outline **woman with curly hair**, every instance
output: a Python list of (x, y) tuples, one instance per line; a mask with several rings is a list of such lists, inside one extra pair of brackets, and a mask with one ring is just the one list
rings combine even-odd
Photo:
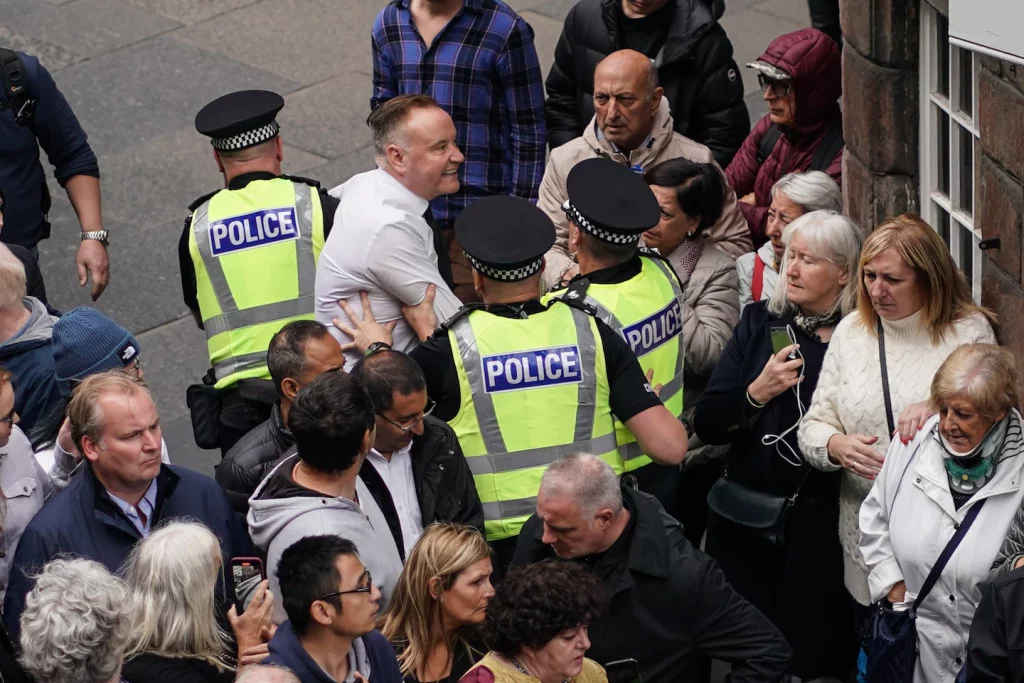
[(461, 679), (460, 683), (608, 683), (606, 673), (600, 665), (584, 656), (590, 646), (588, 623), (600, 615), (607, 606), (607, 594), (597, 577), (584, 567), (575, 563), (548, 560), (535, 564), (513, 569), (498, 586), (488, 606), (483, 635), (493, 649)]
[(491, 551), (482, 534), (476, 528), (452, 523), (434, 523), (427, 528), (410, 553), (396, 586), (380, 629), (395, 649), (405, 683), (447, 682), (456, 683), (487, 649), (479, 646), (478, 627), (483, 623), (489, 601), (494, 594), (490, 579), (492, 572)]

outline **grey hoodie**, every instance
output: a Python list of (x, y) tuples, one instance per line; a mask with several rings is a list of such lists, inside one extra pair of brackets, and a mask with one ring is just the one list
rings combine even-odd
[(340, 497), (327, 497), (295, 484), (289, 473), (299, 460), (297, 454), (283, 460), (268, 474), (250, 499), (247, 520), (252, 539), (266, 554), (269, 586), (275, 595), (273, 622), (277, 625), (286, 619), (276, 574), (277, 565), (284, 550), (303, 537), (334, 533), (355, 543), (360, 558), (382, 593), (380, 608), (382, 612), (386, 606), (402, 568), (402, 561), (385, 517), (361, 479), (357, 478), (356, 492), (359, 503)]

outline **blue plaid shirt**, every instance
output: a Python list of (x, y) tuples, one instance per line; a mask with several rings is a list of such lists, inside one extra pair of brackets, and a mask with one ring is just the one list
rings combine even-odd
[(497, 0), (465, 0), (463, 7), (426, 48), (414, 24), (407, 0), (393, 0), (378, 14), (371, 34), (374, 65), (371, 110), (388, 99), (404, 94), (429, 94), (452, 116), (457, 132), (457, 144), (466, 157), (458, 172), (461, 186), (458, 192), (436, 198), (430, 206), (440, 226), (449, 227), (462, 209), (473, 200), (490, 195), (513, 195), (536, 201), (544, 170), (546, 137), (543, 82), (531, 27), (508, 6)]

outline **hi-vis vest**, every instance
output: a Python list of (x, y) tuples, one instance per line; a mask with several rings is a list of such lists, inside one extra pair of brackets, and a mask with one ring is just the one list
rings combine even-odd
[(283, 178), (253, 181), (239, 190), (221, 190), (195, 209), (192, 216), (189, 247), (196, 274), (198, 301), (207, 339), (210, 362), (215, 374), (217, 389), (227, 388), (244, 378), (269, 378), (266, 361), (270, 340), (285, 324), (297, 319), (312, 319), (314, 311), (314, 288), (316, 264), (324, 244), (323, 213), (317, 187)]
[[(642, 272), (625, 282), (614, 284), (587, 284), (586, 288), (572, 286), (553, 295), (559, 297), (575, 295), (588, 305), (596, 309), (599, 318), (624, 338), (638, 358), (644, 373), (654, 369), (652, 385), (661, 384), (660, 398), (671, 414), (680, 419), (683, 412), (683, 373), (684, 351), (681, 285), (668, 263), (657, 257), (641, 256)], [(621, 468), (628, 473), (652, 462), (641, 450), (634, 436), (622, 422), (615, 420), (618, 450), (622, 460)]]
[(535, 512), (536, 498), (544, 471), (551, 463), (566, 454), (577, 452), (594, 453), (621, 473), (609, 400), (609, 387), (604, 352), (594, 318), (583, 311), (558, 302), (545, 311), (522, 318), (506, 318), (475, 309), (446, 323), (460, 383), (461, 405), (458, 414), (448, 423), (455, 431), (474, 478), (484, 512), (486, 540), (493, 541), (517, 536), (526, 520)]

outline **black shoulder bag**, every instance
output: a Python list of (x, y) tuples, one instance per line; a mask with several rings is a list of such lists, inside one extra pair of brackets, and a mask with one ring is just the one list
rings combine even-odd
[(877, 323), (877, 330), (880, 370), (883, 392), (883, 394), (890, 439), (895, 432), (895, 424), (892, 409), (887, 371), (884, 336), (884, 331), (880, 317)]

